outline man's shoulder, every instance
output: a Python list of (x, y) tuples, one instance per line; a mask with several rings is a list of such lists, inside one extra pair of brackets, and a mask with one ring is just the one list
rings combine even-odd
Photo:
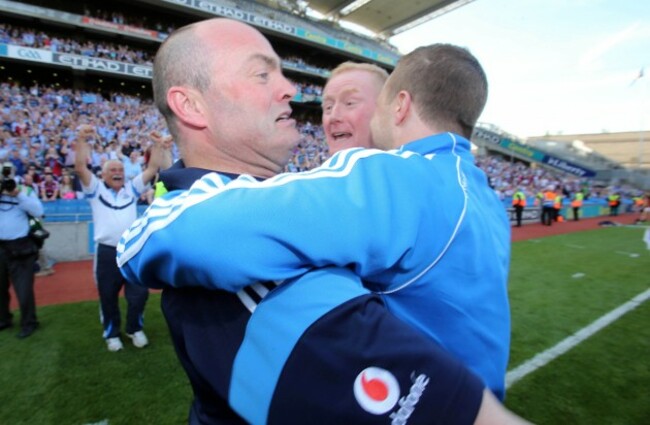
[(90, 176), (90, 180), (87, 186), (82, 183), (81, 185), (82, 191), (86, 194), (86, 198), (90, 201), (94, 200), (94, 195), (98, 192), (102, 192), (102, 189), (106, 190), (105, 186), (95, 174), (91, 173)]

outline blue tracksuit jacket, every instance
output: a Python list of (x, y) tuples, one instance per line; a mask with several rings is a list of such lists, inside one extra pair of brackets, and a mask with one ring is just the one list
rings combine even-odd
[[(275, 282), (259, 282), (236, 293), (198, 287), (163, 287), (161, 304), (178, 357), (192, 385), (194, 397), (189, 416), (189, 424), (313, 424), (351, 423), (358, 424), (471, 424), (477, 414), (484, 386), (479, 380), (429, 338), (391, 315), (379, 297), (363, 287), (359, 278), (347, 269), (327, 267), (311, 271), (278, 287)], [(173, 168), (162, 173), (162, 179), (168, 189), (186, 187), (208, 171), (184, 167), (178, 162)], [(221, 174), (222, 179), (232, 179), (231, 175)]]
[(236, 292), (260, 280), (278, 281), (299, 276), (316, 267), (335, 266), (349, 268), (362, 278), (366, 287), (381, 295), (390, 310), (442, 345), (482, 378), (499, 397), (504, 396), (504, 378), (508, 359), (510, 324), (506, 283), (509, 265), (510, 229), (504, 208), (488, 185), (485, 174), (474, 165), (469, 142), (457, 135), (445, 133), (414, 141), (394, 151), (352, 149), (337, 153), (321, 167), (304, 173), (285, 174), (260, 182), (247, 175), (230, 181), (217, 173), (208, 174), (194, 184), (189, 191), (172, 192), (156, 202), (124, 235), (118, 248), (118, 262), (129, 281), (150, 286), (202, 286)]

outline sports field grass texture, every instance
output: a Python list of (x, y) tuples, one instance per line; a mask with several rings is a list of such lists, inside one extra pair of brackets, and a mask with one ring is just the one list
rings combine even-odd
[[(151, 344), (143, 349), (136, 349), (127, 338), (123, 338), (125, 349), (116, 353), (108, 352), (101, 336), (97, 302), (89, 302), (41, 307), (39, 311), (40, 328), (32, 337), (20, 341), (15, 338), (13, 330), (0, 332), (0, 424), (7, 425), (28, 424), (32, 425), (133, 424), (185, 424), (191, 397), (191, 388), (175, 356), (160, 309), (160, 295), (151, 295), (146, 311), (145, 329)], [(122, 299), (122, 312), (126, 312)]]
[[(511, 271), (509, 283), (513, 328), (509, 371), (539, 353), (550, 348), (650, 288), (650, 254), (642, 240), (644, 228), (616, 227), (513, 243)], [(650, 302), (645, 302), (561, 356), (521, 379), (508, 389), (506, 405), (538, 424), (650, 424)]]
[[(192, 391), (175, 356), (159, 306), (159, 294), (152, 294), (146, 310), (146, 330), (152, 344), (142, 350), (134, 348), (126, 339), (124, 351), (109, 354), (101, 337), (97, 302), (88, 302), (42, 307), (38, 311), (42, 327), (30, 338), (20, 341), (15, 338), (16, 329), (0, 332), (0, 425), (35, 424), (78, 425), (185, 424)], [(650, 288), (650, 253), (642, 242), (643, 228), (615, 227), (514, 243), (511, 266), (510, 287), (513, 328), (510, 371)], [(509, 388), (506, 403), (509, 408), (538, 424), (648, 424), (650, 416), (650, 302), (645, 302), (559, 357), (522, 378)]]

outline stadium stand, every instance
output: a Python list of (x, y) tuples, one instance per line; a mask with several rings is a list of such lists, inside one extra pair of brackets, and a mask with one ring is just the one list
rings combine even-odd
[[(97, 172), (105, 159), (128, 158), (134, 151), (134, 161), (144, 164), (151, 130), (166, 132), (165, 125), (152, 103), (150, 82), (152, 61), (158, 46), (174, 28), (208, 17), (225, 16), (250, 22), (265, 33), (283, 60), (282, 69), (299, 91), (292, 103), (303, 138), (286, 170), (292, 172), (308, 170), (322, 163), (329, 156), (320, 121), (320, 103), (323, 86), (331, 68), (346, 60), (369, 61), (391, 71), (399, 57), (396, 49), (379, 39), (373, 39), (345, 30), (335, 23), (316, 21), (279, 1), (276, 9), (256, 2), (222, 0), (207, 2), (155, 0), (102, 2), (97, 0), (74, 2), (59, 0), (31, 0), (20, 2), (0, 0), (0, 119), (0, 160), (14, 162), (20, 179), (24, 178), (40, 192), (46, 185), (49, 194), (57, 190), (59, 201), (45, 202), (47, 221), (51, 223), (86, 223), (90, 221), (90, 211), (73, 176), (66, 176), (74, 163), (72, 143), (77, 125), (89, 122), (98, 126), (98, 138), (92, 157), (92, 169)], [(597, 179), (597, 161), (526, 145), (513, 136), (485, 124), (477, 129), (472, 140), (479, 146), (477, 161), (486, 171), (494, 188), (503, 198), (505, 207), (509, 207), (509, 198), (516, 189), (523, 189), (533, 205), (535, 194), (550, 184), (560, 188), (567, 195), (581, 189), (591, 201), (603, 199), (614, 190), (625, 198), (638, 195), (634, 188), (623, 185), (612, 188)], [(43, 183), (50, 171), (56, 183)], [(141, 199), (143, 209), (150, 196)]]
[[(629, 156), (629, 146), (631, 139), (637, 154), (639, 149), (639, 138), (644, 136), (637, 134), (632, 139), (628, 133), (595, 135), (555, 136), (536, 137), (527, 139), (523, 139), (508, 133), (492, 124), (480, 123), (475, 130), (472, 139), (484, 152), (495, 152), (524, 161), (568, 173), (580, 177), (590, 178), (602, 185), (619, 184), (626, 183), (635, 187), (650, 188), (647, 170), (634, 168), (616, 156), (622, 153)], [(592, 139), (605, 140), (617, 140), (627, 142), (611, 144), (609, 151), (600, 152), (590, 147), (578, 137), (588, 140)]]
[[(72, 145), (76, 127), (88, 121), (98, 126), (98, 138), (92, 157), (92, 167), (96, 172), (107, 158), (126, 157), (136, 150), (136, 161), (143, 162), (150, 130), (165, 131), (164, 123), (152, 103), (150, 85), (152, 60), (158, 45), (174, 28), (211, 16), (228, 16), (257, 25), (267, 36), (283, 59), (284, 72), (299, 90), (292, 105), (304, 138), (287, 167), (287, 171), (303, 171), (320, 164), (328, 155), (320, 122), (320, 98), (324, 82), (331, 68), (346, 59), (370, 60), (390, 69), (399, 57), (394, 49), (328, 24), (317, 24), (301, 17), (252, 2), (211, 2), (209, 10), (197, 10), (190, 5), (169, 7), (169, 2), (104, 2), (96, 1), (72, 2), (53, 0), (15, 2), (0, 0), (0, 113), (2, 118), (0, 160), (15, 161), (18, 178), (27, 180), (39, 193), (45, 184), (50, 195), (66, 193), (65, 199), (44, 202), (48, 226), (65, 228), (68, 233), (79, 233), (76, 243), (84, 254), (92, 254), (90, 210), (74, 179), (64, 191), (61, 183), (74, 161)], [(76, 259), (75, 254), (56, 249), (57, 260)], [(82, 228), (69, 227), (77, 222)], [(52, 170), (53, 177), (45, 177)]]

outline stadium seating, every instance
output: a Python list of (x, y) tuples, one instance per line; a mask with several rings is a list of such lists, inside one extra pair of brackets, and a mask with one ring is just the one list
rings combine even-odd
[[(55, 146), (65, 167), (73, 164), (63, 151), (68, 150), (80, 119), (99, 124), (100, 144), (110, 151), (112, 142), (123, 152), (146, 149), (147, 135), (151, 130), (166, 131), (164, 123), (151, 101), (151, 61), (158, 45), (174, 28), (204, 18), (208, 14), (239, 17), (242, 10), (260, 19), (253, 20), (267, 36), (283, 58), (283, 69), (298, 89), (294, 102), (294, 114), (298, 119), (303, 139), (287, 167), (286, 171), (304, 171), (321, 164), (328, 154), (320, 121), (320, 97), (328, 70), (345, 60), (372, 61), (390, 70), (398, 57), (396, 51), (381, 42), (356, 35), (329, 24), (319, 23), (251, 2), (216, 1), (213, 8), (198, 10), (188, 6), (170, 10), (166, 1), (153, 6), (148, 2), (90, 2), (80, 3), (43, 0), (20, 4), (4, 1), (0, 7), (0, 93), (1, 129), (0, 160), (6, 160), (15, 148), (26, 161), (37, 164), (48, 146)], [(591, 199), (605, 196), (591, 181), (518, 162), (507, 161), (496, 156), (480, 157), (476, 160), (489, 176), (491, 184), (507, 205), (509, 198), (516, 189), (523, 188), (530, 198), (550, 184), (561, 188), (568, 194), (588, 186)], [(47, 221), (90, 220), (87, 202), (80, 199), (46, 203)], [(95, 160), (100, 162), (113, 153), (96, 152)], [(615, 188), (625, 196), (633, 194), (633, 188)], [(61, 25), (72, 26), (84, 31), (63, 30)]]

